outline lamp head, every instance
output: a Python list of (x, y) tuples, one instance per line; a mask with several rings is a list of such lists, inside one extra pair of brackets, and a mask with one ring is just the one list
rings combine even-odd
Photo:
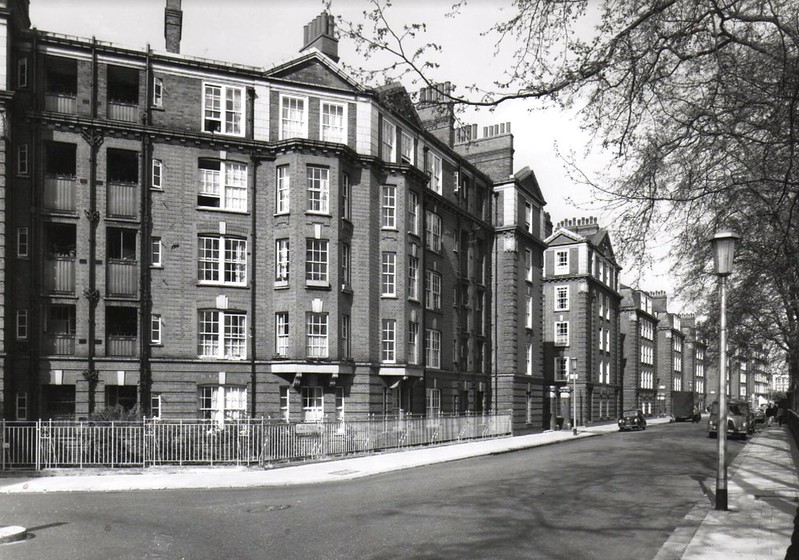
[(732, 231), (727, 230), (723, 230), (718, 232), (709, 240), (712, 245), (714, 260), (714, 270), (716, 275), (723, 276), (731, 275), (735, 252), (740, 236)]

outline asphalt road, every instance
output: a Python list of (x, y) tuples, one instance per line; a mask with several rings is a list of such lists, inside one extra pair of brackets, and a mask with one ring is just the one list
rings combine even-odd
[[(698, 500), (708, 499), (715, 487), (716, 441), (706, 438), (704, 422), (650, 426), (645, 432), (618, 433), (505, 454), (448, 463), (340, 483), (263, 489), (30, 495), (1, 496), (0, 524), (24, 525), (34, 536), (29, 541), (0, 546), (0, 560), (216, 559), (344, 559), (436, 559), (652, 559), (673, 530)], [(744, 444), (731, 440), (727, 448), (730, 463)]]

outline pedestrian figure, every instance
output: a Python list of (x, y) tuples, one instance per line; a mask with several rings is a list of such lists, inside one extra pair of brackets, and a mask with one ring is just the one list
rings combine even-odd
[(766, 409), (767, 425), (767, 427), (770, 427), (773, 421), (775, 415), (775, 411), (774, 407), (772, 403), (769, 403)]
[(782, 427), (784, 419), (784, 415), (785, 416), (783, 407), (779, 407), (777, 410), (776, 414), (779, 426)]

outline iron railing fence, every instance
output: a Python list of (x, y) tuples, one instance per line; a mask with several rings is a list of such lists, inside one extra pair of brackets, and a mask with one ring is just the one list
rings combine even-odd
[(511, 435), (511, 415), (506, 413), (462, 416), (418, 417), (387, 417), (307, 423), (291, 423), (266, 419), (247, 419), (227, 420), (223, 423), (205, 420), (168, 420), (146, 419), (140, 422), (76, 422), (72, 421), (0, 422), (2, 447), (1, 469), (30, 468), (34, 469), (100, 467), (145, 467), (157, 465), (251, 465), (312, 459), (474, 439)]

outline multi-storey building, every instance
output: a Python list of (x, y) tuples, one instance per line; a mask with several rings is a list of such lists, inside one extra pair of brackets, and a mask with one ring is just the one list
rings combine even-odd
[(622, 286), (620, 292), (622, 296), (620, 320), (620, 329), (623, 342), (623, 355), (622, 408), (640, 408), (645, 415), (654, 415), (656, 408), (656, 350), (657, 340), (656, 336), (658, 320), (654, 314), (651, 296), (645, 291)]
[(496, 410), (514, 409), (514, 432), (520, 433), (549, 427), (549, 403), (545, 397), (548, 393), (544, 378), (542, 343), (542, 263), (544, 246), (543, 241), (552, 230), (549, 216), (542, 210), (545, 203), (535, 176), (530, 168), (524, 168), (504, 181), (495, 183), (495, 223), (494, 262), (495, 278), (503, 282), (492, 287), (495, 298), (493, 314), (494, 323), (496, 403)]
[[(519, 393), (539, 391), (541, 376), (537, 285), (546, 227), (541, 194), (531, 172), (503, 178), (497, 193), (516, 192), (516, 203), (500, 193), (504, 217), (515, 203), (517, 225), (503, 222), (501, 234), (492, 226), (492, 136), (453, 148), (451, 116), (442, 123), (425, 94), (416, 108), (400, 86), (366, 89), (341, 70), (332, 16), (324, 13), (307, 26), (300, 56), (267, 70), (179, 55), (182, 14), (179, 0), (167, 0), (165, 32), (168, 52), (133, 49), (31, 29), (25, 0), (6, 0), (0, 13), (6, 32), (0, 109), (5, 113), (4, 196), (0, 218), (7, 240), (0, 284), (4, 291), (5, 344), (2, 392), (7, 419), (83, 417), (102, 406), (139, 404), (154, 416), (219, 418), (248, 415), (303, 420), (372, 414), (476, 412), (513, 406)], [(576, 322), (590, 322), (592, 346), (581, 349), (582, 389), (585, 419), (613, 417), (617, 400), (617, 267), (604, 229), (583, 238), (579, 227), (574, 233), (574, 272), (587, 296), (575, 284), (572, 295), (594, 311)], [(494, 361), (493, 314), (506, 313), (494, 303), (494, 289), (515, 285), (515, 313), (527, 323), (519, 330), (515, 362)], [(516, 256), (505, 246), (491, 255), (496, 235), (516, 238)], [(494, 266), (513, 274), (511, 279), (494, 276)], [(521, 406), (537, 415), (537, 400)], [(522, 199), (535, 205), (528, 225), (528, 213)], [(512, 159), (512, 147), (498, 158)], [(499, 328), (503, 340), (512, 325)]]
[(685, 378), (683, 363), (684, 340), (685, 336), (681, 329), (681, 319), (679, 315), (668, 311), (668, 297), (664, 291), (656, 291), (651, 293), (653, 305), (653, 310), (658, 319), (657, 332), (657, 352), (656, 365), (657, 377), (656, 382), (658, 415), (669, 415), (673, 414), (672, 403), (672, 392), (677, 391), (692, 391), (689, 385), (684, 382)]
[(707, 343), (703, 333), (694, 315), (684, 314), (681, 318), (682, 331), (685, 337), (683, 347), (684, 351), (683, 360), (684, 376), (684, 390), (690, 390), (694, 392), (695, 402), (701, 411), (709, 404), (706, 373), (706, 363)]
[[(568, 420), (573, 411), (568, 403), (574, 403), (578, 424), (617, 418), (620, 411), (622, 374), (619, 317), (621, 298), (619, 291), (619, 266), (616, 261), (608, 231), (599, 227), (596, 218), (580, 218), (561, 221), (547, 240), (544, 263), (544, 366), (547, 378), (554, 387), (552, 409), (555, 415)], [(576, 394), (568, 393), (576, 384)]]
[(752, 402), (753, 406), (757, 407), (768, 403), (769, 397), (768, 354), (762, 346), (754, 349), (751, 355), (748, 368), (752, 379)]

